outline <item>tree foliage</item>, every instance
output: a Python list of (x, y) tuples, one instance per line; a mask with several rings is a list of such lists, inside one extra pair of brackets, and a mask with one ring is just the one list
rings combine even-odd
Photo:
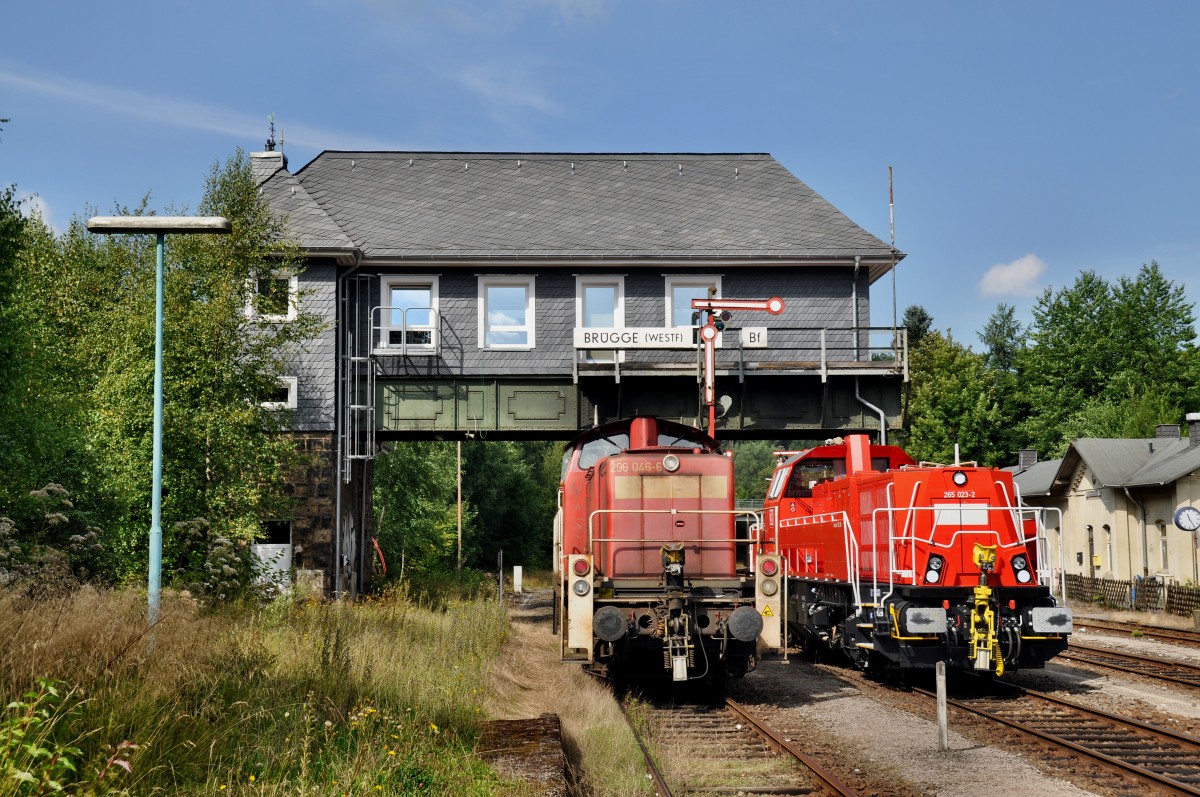
[(974, 460), (986, 465), (998, 464), (997, 434), (1003, 421), (996, 389), (995, 374), (987, 369), (984, 358), (948, 336), (934, 330), (926, 336), (911, 358), (912, 388), (910, 410), (909, 453), (916, 459), (946, 463), (955, 461), (955, 445), (959, 447), (961, 459)]
[(1197, 400), (1195, 375), (1198, 367), (1192, 307), (1184, 299), (1183, 288), (1166, 279), (1156, 261), (1143, 266), (1135, 278), (1122, 277), (1114, 287), (1093, 272), (1083, 272), (1072, 285), (1056, 292), (1046, 289), (1035, 305), (1026, 348), (1018, 359), (1019, 384), (1028, 399), (1029, 413), (1020, 426), (1029, 446), (1054, 457), (1062, 453), (1077, 429), (1092, 428), (1108, 406), (1126, 414), (1146, 413), (1155, 406), (1158, 422), (1177, 422), (1181, 405)]
[[(53, 481), (70, 490), (75, 508), (102, 516), (105, 547), (130, 569), (141, 569), (149, 524), (154, 354), (156, 241), (153, 235), (98, 236), (88, 233), (79, 217), (59, 236), (36, 218), (26, 222), (3, 318), (16, 320), (23, 334), (6, 340), (17, 347), (24, 374), (6, 382), (5, 448), (14, 464), (3, 463), (7, 510), (21, 517), (23, 497)], [(320, 319), (300, 308), (294, 321), (262, 324), (254, 314), (255, 278), (300, 266), (299, 253), (258, 196), (247, 157), (241, 152), (210, 170), (200, 214), (225, 216), (234, 223), (231, 236), (167, 236), (164, 312), (163, 528), (194, 518), (205, 518), (208, 540), (248, 541), (258, 533), (262, 519), (288, 516), (284, 476), (299, 464), (287, 414), (264, 408), (287, 369), (288, 356), (319, 329)], [(176, 535), (166, 534), (163, 572), (171, 574), (182, 561), (203, 561), (203, 556), (189, 556)], [(145, 199), (137, 209), (118, 208), (118, 214), (149, 214)], [(19, 533), (34, 534), (32, 522), (18, 524)]]
[(923, 339), (932, 330), (933, 318), (921, 305), (911, 305), (905, 310), (902, 321), (902, 325), (907, 330), (909, 350), (913, 351), (918, 347)]

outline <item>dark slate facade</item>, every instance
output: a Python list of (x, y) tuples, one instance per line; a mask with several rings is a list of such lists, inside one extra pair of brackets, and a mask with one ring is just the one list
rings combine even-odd
[[(907, 375), (905, 338), (889, 318), (872, 328), (870, 288), (904, 256), (850, 220), (767, 154), (642, 154), (325, 152), (292, 174), (280, 152), (251, 156), (264, 198), (282, 216), (310, 259), (299, 281), (304, 303), (329, 320), (329, 332), (296, 356), (296, 431), (325, 437), (338, 486), (327, 508), (337, 530), (327, 550), (310, 544), (305, 567), (320, 569), (342, 562), (326, 588), (353, 591), (362, 580), (361, 538), (369, 522), (369, 457), (385, 439), (462, 439), (470, 436), (567, 438), (588, 425), (642, 412), (702, 425), (696, 350), (628, 350), (619, 354), (576, 351), (572, 335), (581, 322), (582, 287), (591, 280), (620, 298), (599, 326), (662, 328), (673, 326), (667, 308), (704, 283), (719, 286), (718, 297), (785, 300), (783, 315), (737, 312), (724, 333), (717, 356), (717, 393), (723, 398), (719, 437), (818, 438), (862, 429), (881, 436), (900, 423), (902, 387)], [(394, 329), (388, 306), (410, 288), (429, 298), (430, 318)], [(767, 328), (768, 348), (742, 348), (741, 327)], [(505, 303), (515, 295), (526, 302), (515, 318)]]

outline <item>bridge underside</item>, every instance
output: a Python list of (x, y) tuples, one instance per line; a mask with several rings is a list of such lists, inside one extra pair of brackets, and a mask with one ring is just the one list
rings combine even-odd
[[(375, 382), (376, 436), (379, 440), (461, 439), (472, 435), (492, 439), (566, 439), (591, 426), (637, 414), (648, 414), (706, 428), (707, 414), (695, 376), (683, 376), (626, 376), (618, 382), (611, 378), (539, 379), (462, 378), (385, 380)], [(717, 436), (723, 439), (817, 439), (864, 431), (878, 437), (882, 422), (888, 430), (901, 428), (903, 382), (898, 375), (872, 374), (834, 377), (774, 375), (716, 378)]]

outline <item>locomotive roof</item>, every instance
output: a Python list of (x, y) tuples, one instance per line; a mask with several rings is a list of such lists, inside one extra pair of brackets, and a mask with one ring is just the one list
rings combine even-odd
[[(629, 431), (633, 419), (629, 418), (603, 424), (584, 431), (569, 441), (564, 446), (564, 450), (578, 446), (594, 439), (600, 439)], [(655, 418), (656, 427), (660, 434), (672, 434), (694, 440), (700, 440), (715, 450), (720, 449), (721, 445), (717, 440), (695, 427), (663, 419)]]
[[(831, 442), (800, 451), (782, 462), (783, 466), (791, 465), (803, 459), (816, 458), (844, 458), (846, 454), (846, 442), (836, 443)], [(877, 454), (887, 454), (890, 460), (895, 455), (899, 460), (901, 465), (915, 465), (916, 461), (901, 448), (897, 446), (871, 443), (870, 449), (873, 456)]]

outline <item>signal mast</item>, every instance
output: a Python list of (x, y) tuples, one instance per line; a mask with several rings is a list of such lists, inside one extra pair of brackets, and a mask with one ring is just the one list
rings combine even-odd
[(715, 343), (718, 335), (724, 328), (731, 316), (729, 310), (764, 311), (772, 315), (779, 315), (784, 311), (785, 305), (782, 299), (776, 296), (765, 300), (757, 300), (714, 298), (710, 295), (709, 299), (693, 299), (691, 303), (693, 310), (705, 313), (706, 321), (699, 329), (700, 340), (704, 347), (703, 361), (704, 381), (704, 400), (708, 410), (709, 421), (707, 434), (715, 439), (716, 414), (715, 409)]

